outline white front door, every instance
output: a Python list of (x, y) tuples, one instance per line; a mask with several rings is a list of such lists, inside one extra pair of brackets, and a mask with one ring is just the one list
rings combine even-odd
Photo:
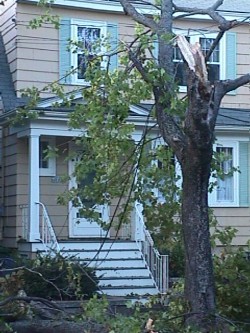
[[(82, 216), (80, 212), (78, 207), (74, 207), (70, 201), (69, 206), (69, 236), (79, 238), (87, 238), (108, 237), (109, 233), (105, 230), (96, 222), (94, 222), (89, 219)], [(92, 206), (99, 215), (100, 219), (104, 222), (108, 223), (109, 219), (109, 209), (107, 205), (95, 205), (93, 202)], [(69, 160), (69, 175), (71, 176), (74, 170), (75, 160)], [(69, 188), (78, 186), (75, 179), (72, 176), (69, 184)]]

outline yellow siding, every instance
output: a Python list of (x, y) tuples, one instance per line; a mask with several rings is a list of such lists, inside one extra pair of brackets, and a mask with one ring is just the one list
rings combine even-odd
[(214, 210), (214, 214), (218, 221), (219, 226), (223, 227), (228, 226), (230, 226), (237, 229), (237, 237), (233, 240), (233, 244), (236, 245), (246, 245), (247, 241), (249, 241), (250, 237), (250, 208), (215, 208)]

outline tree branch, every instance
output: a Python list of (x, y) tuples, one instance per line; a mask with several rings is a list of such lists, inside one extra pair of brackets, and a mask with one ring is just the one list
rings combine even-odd
[(208, 15), (210, 17), (216, 22), (219, 24), (219, 29), (225, 31), (226, 31), (232, 28), (237, 22), (236, 20), (230, 21), (226, 20), (224, 17), (217, 12), (216, 13), (217, 8), (223, 4), (224, 0), (217, 0), (211, 7), (202, 9), (196, 7), (190, 8), (192, 7), (183, 7), (173, 4), (176, 13), (177, 12), (182, 12), (194, 14)]
[(217, 46), (224, 35), (225, 34), (225, 30), (223, 30), (218, 33), (211, 46), (205, 57), (205, 62), (207, 62), (212, 54), (216, 47)]
[(234, 80), (226, 80), (220, 81), (221, 84), (223, 88), (222, 91), (223, 95), (224, 95), (229, 92), (234, 90), (246, 84), (250, 83), (250, 73), (247, 73)]
[(64, 312), (64, 310), (56, 304), (55, 303), (43, 298), (39, 297), (18, 296), (12, 296), (10, 297), (9, 297), (0, 302), (0, 307), (2, 307), (6, 305), (11, 302), (17, 301), (21, 301), (29, 303), (32, 301), (38, 302), (42, 303), (51, 308), (55, 309), (59, 311)]
[(130, 16), (137, 22), (149, 28), (154, 32), (156, 33), (158, 29), (158, 24), (152, 19), (138, 12), (135, 8), (129, 1), (130, 0), (120, 0), (120, 2), (124, 10), (125, 14), (129, 15)]

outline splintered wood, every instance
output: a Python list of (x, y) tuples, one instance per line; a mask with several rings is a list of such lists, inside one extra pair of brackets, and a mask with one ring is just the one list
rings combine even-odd
[(206, 82), (208, 79), (208, 75), (205, 60), (205, 58), (201, 50), (200, 45), (199, 43), (191, 44), (188, 41), (183, 35), (178, 35), (176, 38), (177, 44), (180, 50), (182, 55), (188, 66), (190, 70), (192, 70), (202, 82)]

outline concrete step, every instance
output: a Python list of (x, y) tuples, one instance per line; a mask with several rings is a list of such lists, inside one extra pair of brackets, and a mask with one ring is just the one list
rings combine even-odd
[(109, 267), (111, 268), (98, 268), (97, 272), (96, 273), (98, 277), (101, 277), (102, 276), (106, 278), (118, 278), (116, 277), (125, 278), (129, 278), (132, 276), (137, 276), (146, 277), (150, 276), (150, 274), (149, 270), (144, 267), (139, 267), (141, 268), (135, 267), (137, 268), (133, 267), (119, 268), (120, 269), (113, 268)]
[(151, 277), (147, 276), (149, 277), (137, 276), (139, 277), (121, 278), (114, 277), (112, 278), (100, 278), (99, 286), (103, 287), (102, 288), (107, 286), (118, 287), (123, 287), (127, 286), (129, 287), (134, 286), (132, 287), (139, 286), (139, 287), (146, 286), (150, 286), (154, 287)]
[(95, 241), (91, 241), (83, 240), (82, 241), (76, 242), (64, 242), (60, 241), (59, 244), (61, 250), (65, 251), (69, 250), (71, 251), (73, 250), (78, 251), (97, 250), (95, 251), (102, 250), (124, 250), (128, 249), (130, 250), (132, 249), (137, 250), (138, 248), (136, 244), (136, 242), (130, 241), (109, 240), (105, 240), (105, 242), (99, 240)]
[[(146, 268), (145, 263), (142, 259), (134, 258), (125, 259), (125, 258), (120, 259), (116, 258), (118, 259), (101, 259), (89, 260), (89, 261), (84, 259), (82, 260), (78, 260), (85, 263), (91, 267), (98, 269), (101, 268), (110, 268), (114, 269), (125, 268), (132, 268), (130, 267), (137, 268)], [(78, 258), (74, 259), (77, 260), (77, 259)]]
[(61, 253), (74, 258), (74, 260), (84, 263), (96, 269), (96, 275), (99, 277), (100, 281), (99, 285), (102, 292), (109, 296), (115, 296), (117, 297), (131, 295), (137, 295), (141, 296), (146, 295), (153, 295), (158, 294), (158, 289), (156, 288), (150, 272), (146, 265), (141, 253), (138, 248), (136, 242), (128, 241), (112, 241), (92, 240), (90, 241), (68, 242), (60, 242)]
[(77, 250), (79, 251), (73, 250), (63, 250), (61, 251), (62, 255), (64, 253), (71, 257), (71, 256), (79, 258), (83, 260), (89, 260), (93, 259), (98, 260), (105, 259), (120, 259), (124, 258), (125, 259), (129, 259), (129, 258), (133, 259), (137, 258), (138, 259), (142, 259), (141, 254), (138, 249), (117, 249), (105, 250), (101, 249), (103, 250), (81, 250), (83, 251)]
[(148, 286), (141, 286), (143, 287), (135, 286), (113, 287), (112, 286), (108, 287), (102, 287), (101, 290), (102, 290), (104, 294), (111, 296), (129, 296), (129, 295), (133, 296), (138, 295), (138, 296), (155, 295), (159, 293), (159, 291), (154, 287), (150, 285)]

